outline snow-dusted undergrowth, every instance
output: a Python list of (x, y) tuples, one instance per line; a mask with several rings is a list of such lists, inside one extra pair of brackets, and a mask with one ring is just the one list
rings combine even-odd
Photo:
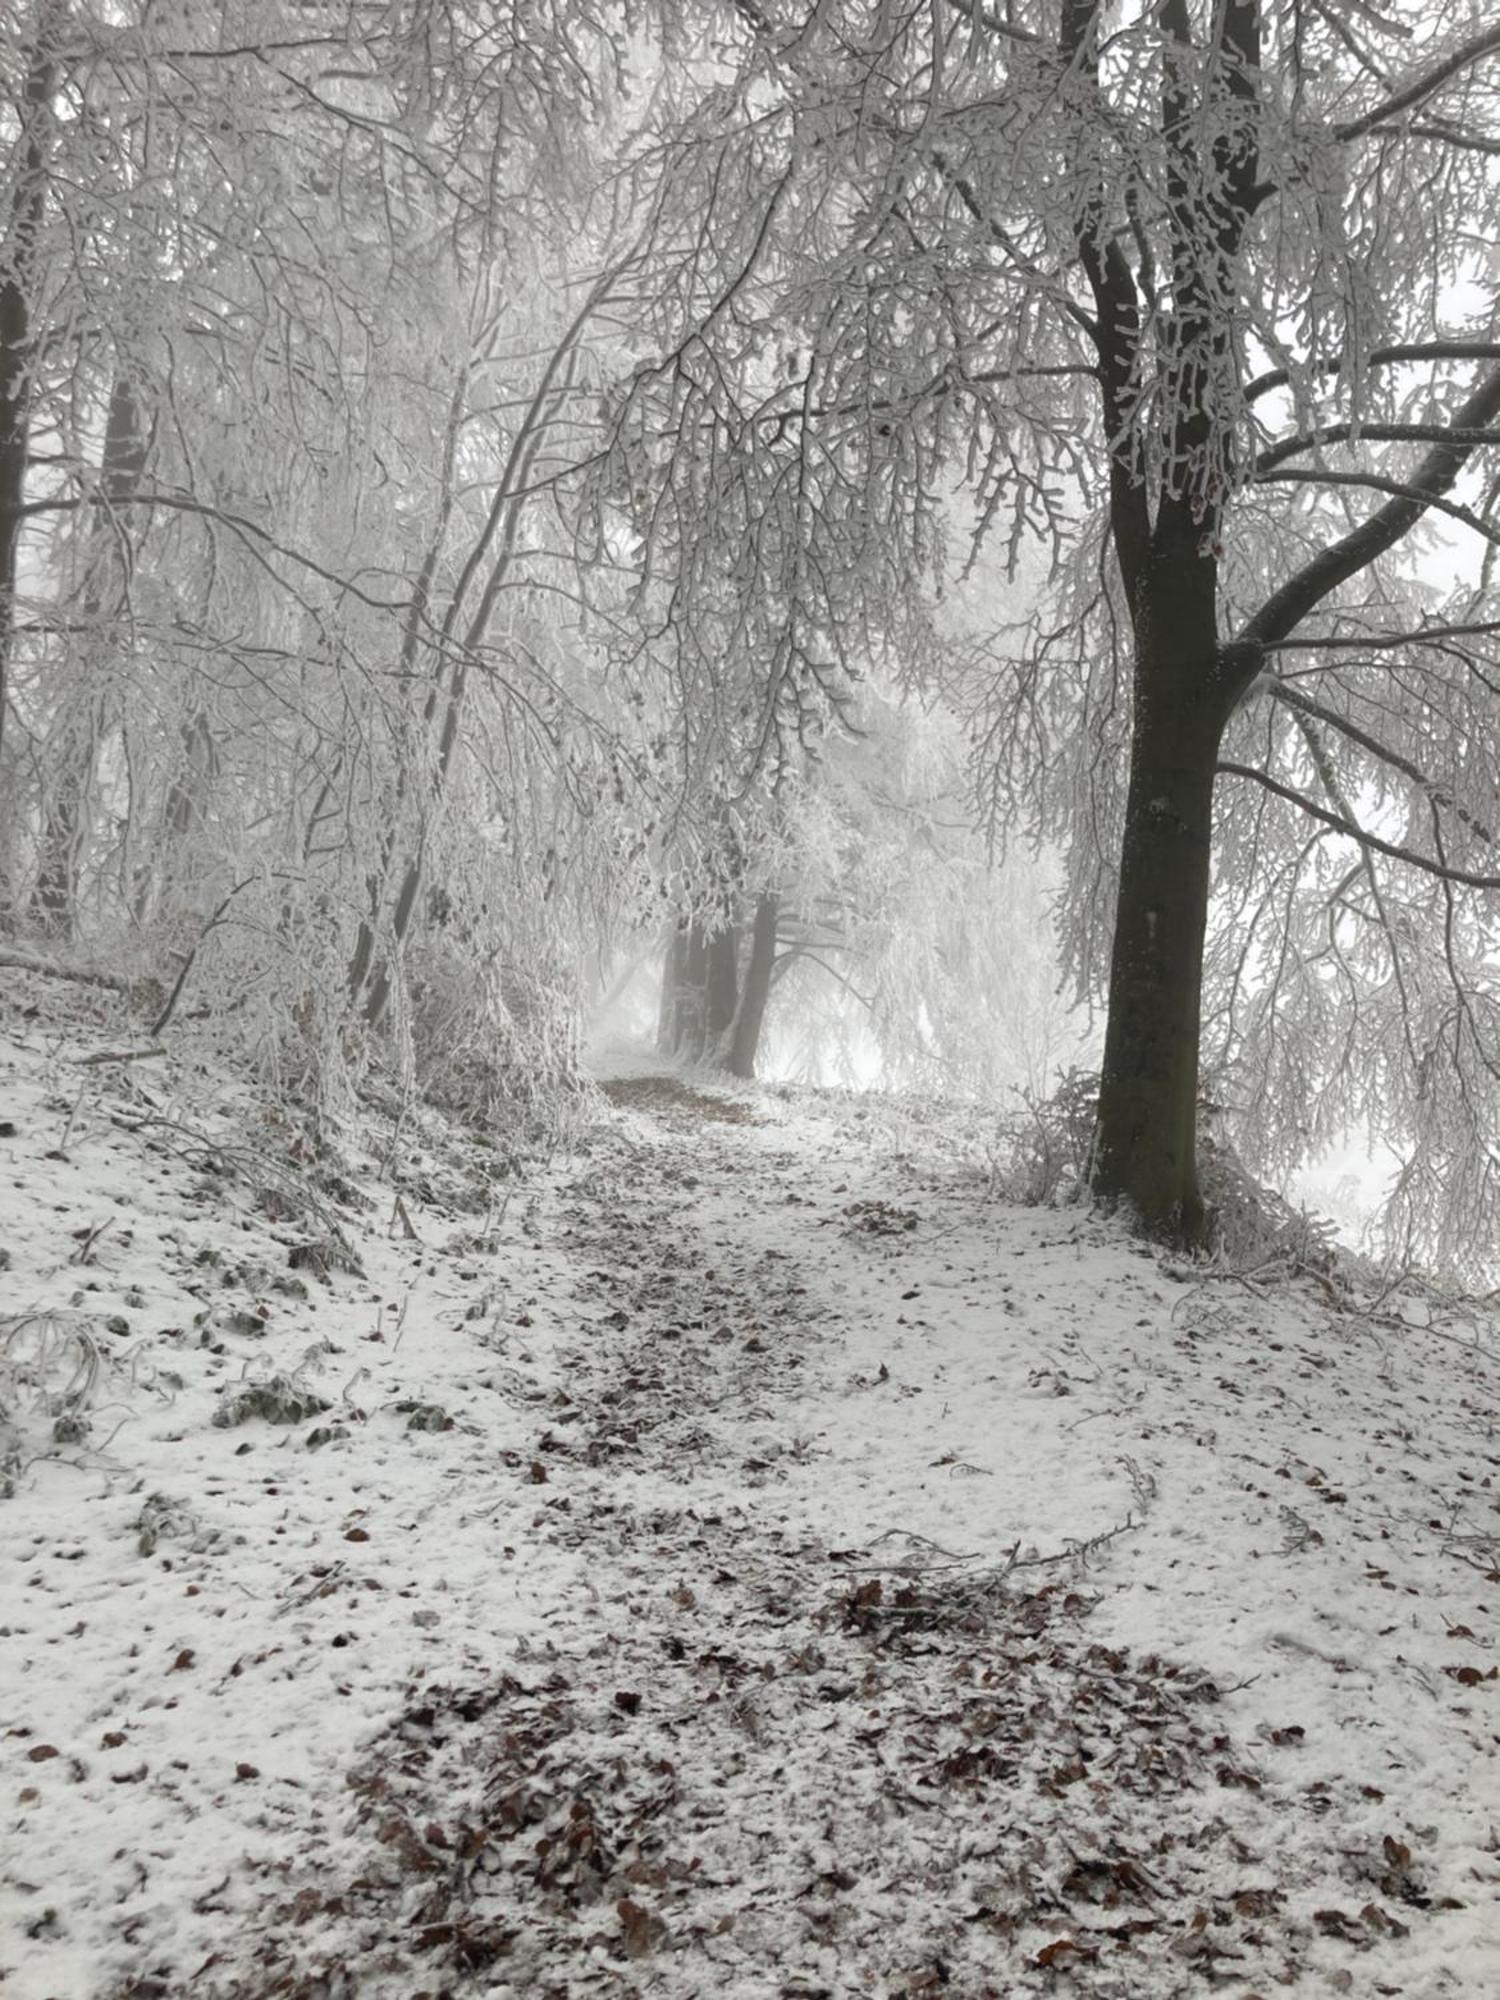
[(1318, 1994), (1478, 1995), (1493, 1986), (1500, 1942), (1497, 1341), (1492, 1323), (1413, 1291), (1364, 1300), (1327, 1273), (1263, 1283), (1174, 1266), (1079, 1212), (1005, 1208), (926, 1134), (832, 1100), (712, 1092), (636, 1070), (608, 1087), (588, 1140), (523, 1186), (494, 1174), (495, 1151), (446, 1127), (405, 1129), (392, 1186), (387, 1131), (333, 1175), (240, 1084), (179, 1057), (93, 1061), (138, 1047), (124, 1001), (24, 977), (6, 992), (0, 1118), (0, 1394), (4, 1859), (0, 1863), (0, 1985), (9, 2000), (633, 1994), (763, 1996)]

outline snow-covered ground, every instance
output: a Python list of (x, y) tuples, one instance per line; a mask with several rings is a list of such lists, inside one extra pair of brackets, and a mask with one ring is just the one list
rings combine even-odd
[(575, 1150), (531, 1179), (496, 1178), (492, 1151), (432, 1124), (376, 1129), (341, 1184), (311, 1163), (303, 1136), (206, 1062), (134, 1054), (140, 1032), (115, 996), (11, 974), (0, 1021), (0, 1445), (14, 1493), (0, 1504), (0, 1989), (8, 2000), (417, 2000), (418, 1995), (955, 1996), (1484, 1995), (1500, 1990), (1500, 1459), (1494, 1322), (1411, 1288), (1382, 1298), (1334, 1272), (1254, 1280), (1173, 1263), (1078, 1211), (1013, 1210), (880, 1105), (774, 1092), (728, 1093), (621, 1064)]

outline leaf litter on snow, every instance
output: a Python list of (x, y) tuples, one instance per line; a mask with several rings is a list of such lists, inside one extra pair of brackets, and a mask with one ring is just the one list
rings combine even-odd
[[(365, 1268), (318, 1272), (300, 1300), (262, 1282), (309, 1235), (176, 1156), (149, 1182), (140, 1133), (80, 1113), (43, 1210), (12, 1200), (27, 1309), (73, 1310), (72, 1240), (129, 1190), (134, 1251), (107, 1277), (138, 1292), (137, 1366), (181, 1378), (156, 1394), (117, 1381), (124, 1423), (105, 1457), (52, 1443), (27, 1461), (0, 1522), (18, 1612), (4, 1614), (13, 1852), (0, 1885), (0, 1959), (18, 1996), (446, 1994), (915, 1994), (1480, 1993), (1496, 1955), (1494, 1332), (1409, 1296), (1363, 1310), (1317, 1283), (1250, 1284), (1168, 1266), (1078, 1213), (1006, 1210), (908, 1139), (898, 1159), (849, 1108), (740, 1092), (734, 1119), (703, 1110), (717, 1092), (677, 1079), (617, 1097), (584, 1150), (468, 1219), (442, 1197), (478, 1182), (435, 1137), (388, 1235), (382, 1209), (328, 1216)], [(226, 1393), (281, 1380), (330, 1405), (214, 1429)], [(26, 1121), (50, 1082), (22, 1032), (11, 1071)], [(7, 1168), (35, 1188), (48, 1134), (42, 1118)]]

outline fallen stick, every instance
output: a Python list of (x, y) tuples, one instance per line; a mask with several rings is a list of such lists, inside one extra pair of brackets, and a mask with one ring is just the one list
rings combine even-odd
[(0, 949), (0, 969), (10, 969), (30, 972), (43, 976), (99, 986), (123, 993), (130, 993), (136, 983), (123, 975), (98, 969), (67, 967), (29, 954), (8, 949)]

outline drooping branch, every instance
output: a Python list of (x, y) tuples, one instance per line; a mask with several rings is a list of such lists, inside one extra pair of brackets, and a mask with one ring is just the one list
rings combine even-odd
[(1500, 634), (1500, 619), (1424, 625), (1399, 633), (1359, 634), (1289, 637), (1265, 643), (1264, 650), (1274, 652), (1338, 649), (1360, 651), (1400, 650), (1410, 646), (1456, 639)]
[[(1400, 992), (1402, 1032), (1410, 1054), (1416, 1055), (1411, 1046), (1412, 1010), (1398, 929), (1392, 918), (1375, 863), (1375, 853), (1367, 840), (1359, 839), (1359, 869), (1364, 878), (1375, 917), (1386, 939), (1392, 975)], [(1351, 826), (1359, 827), (1359, 822), (1315, 721), (1304, 712), (1295, 712), (1295, 721), (1325, 792), (1337, 814)]]
[[(1500, 411), (1500, 368), (1485, 377), (1455, 415), (1448, 438), (1433, 447), (1397, 495), (1364, 522), (1317, 555), (1268, 599), (1243, 629), (1242, 638), (1263, 646), (1285, 638), (1320, 602), (1401, 540), (1432, 505), (1442, 500), (1458, 478), (1476, 447), (1453, 440), (1453, 434), (1487, 429)], [(1272, 477), (1290, 477), (1290, 470)]]
[[(1441, 340), (1401, 343), (1373, 350), (1362, 362), (1366, 371), (1393, 366), (1448, 362), (1500, 360), (1500, 343), (1484, 341)], [(1247, 404), (1293, 381), (1294, 370), (1280, 366), (1256, 376), (1245, 387), (1244, 396)], [(1346, 357), (1333, 356), (1309, 363), (1303, 372), (1310, 376), (1332, 377), (1342, 374), (1346, 366)]]
[(1361, 728), (1346, 716), (1281, 681), (1271, 679), (1267, 687), (1272, 699), (1301, 715), (1313, 718), (1366, 751), (1379, 762), (1407, 777), (1436, 806), (1447, 807), (1485, 845), (1494, 845), (1494, 834), (1454, 798), (1451, 788), (1432, 779), (1413, 761)]
[(1405, 86), (1360, 117), (1334, 128), (1334, 138), (1345, 142), (1362, 137), (1426, 100), (1451, 79), (1500, 51), (1500, 26), (1495, 26), (1472, 37)]
[(1482, 429), (1461, 433), (1440, 424), (1422, 423), (1363, 423), (1358, 426), (1342, 423), (1281, 440), (1258, 454), (1253, 470), (1255, 478), (1260, 479), (1285, 462), (1303, 453), (1350, 441), (1438, 443), (1445, 440), (1475, 446), (1500, 445), (1500, 429)]
[(334, 571), (303, 550), (291, 546), (248, 517), (183, 492), (154, 488), (129, 494), (108, 496), (95, 492), (82, 497), (63, 497), (27, 503), (20, 511), (27, 517), (76, 512), (79, 508), (106, 506), (115, 511), (123, 507), (160, 508), (202, 518), (230, 530), (255, 560), (274, 577), (270, 557), (282, 558), (373, 610), (400, 614), (409, 610), (411, 598), (385, 599), (368, 590), (349, 574)]
[(1295, 806), (1307, 815), (1365, 847), (1442, 880), (1469, 887), (1488, 890), (1500, 890), (1500, 875), (1486, 875), (1445, 865), (1414, 850), (1384, 839), (1316, 803), (1301, 793), (1255, 768), (1232, 761), (1221, 760), (1216, 767), (1219, 774), (1247, 779)]
[(1488, 541), (1500, 545), (1500, 529), (1464, 505), (1423, 489), (1415, 484), (1371, 471), (1348, 471), (1284, 467), (1260, 476), (1257, 483), (1266, 485), (1278, 483), (1328, 487), (1353, 487), (1383, 493), (1418, 503), (1418, 512), (1439, 512), (1467, 527)]
[(973, 4), (973, 0), (947, 0), (948, 5), (964, 18), (982, 27), (988, 32), (1002, 38), (1033, 47), (1040, 45), (1041, 37), (1032, 31), (1007, 20), (992, 10)]

